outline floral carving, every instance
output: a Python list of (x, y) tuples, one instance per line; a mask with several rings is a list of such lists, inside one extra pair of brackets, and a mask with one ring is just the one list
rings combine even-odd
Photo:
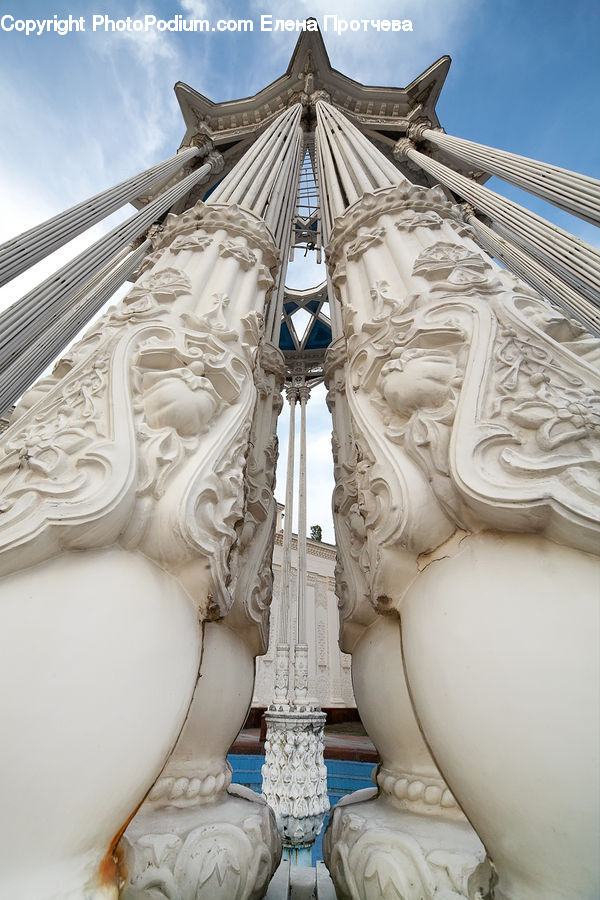
[(422, 252), (415, 262), (412, 275), (419, 275), (434, 283), (432, 290), (442, 290), (448, 292), (482, 291), (491, 290), (496, 286), (496, 280), (490, 281), (491, 266), (481, 255), (462, 245), (445, 242), (438, 242)]
[[(501, 451), (501, 461), (507, 469), (517, 472), (544, 472), (556, 474), (569, 468), (599, 470), (600, 463), (600, 386), (586, 385), (580, 376), (568, 371), (553, 355), (551, 346), (544, 346), (521, 337), (513, 327), (504, 327), (495, 355), (495, 370), (498, 381), (498, 396), (491, 410), (492, 420), (502, 417), (513, 425), (513, 435), (519, 447), (508, 447)], [(574, 482), (587, 480), (574, 472)]]
[(180, 270), (170, 267), (166, 267), (144, 278), (131, 289), (122, 304), (129, 306), (137, 300), (151, 294), (159, 304), (170, 303), (180, 296), (191, 293), (192, 284), (189, 276)]
[(386, 229), (382, 226), (378, 226), (367, 232), (362, 233), (349, 244), (346, 251), (346, 256), (348, 260), (356, 260), (360, 258), (365, 251), (371, 247), (382, 244)]
[(346, 806), (341, 805), (335, 808), (323, 841), (324, 857), (336, 886), (336, 896), (341, 900), (370, 900), (375, 897), (393, 896), (406, 900), (452, 900), (476, 896), (472, 891), (474, 876), (482, 862), (481, 856), (467, 850), (431, 849), (431, 839), (424, 841), (421, 832), (410, 833), (408, 821), (403, 830), (401, 821), (394, 828), (384, 816), (378, 817), (371, 804), (357, 802)]
[(220, 255), (224, 258), (231, 257), (237, 260), (244, 271), (247, 271), (256, 264), (257, 258), (255, 253), (242, 243), (227, 239), (219, 244), (219, 249)]
[(191, 234), (185, 234), (175, 238), (169, 248), (172, 253), (177, 254), (178, 252), (186, 250), (201, 251), (205, 250), (213, 241), (213, 236), (196, 232)]
[(17, 515), (16, 506), (29, 505), (35, 496), (67, 500), (71, 496), (91, 486), (99, 469), (111, 470), (111, 453), (98, 452), (95, 446), (99, 440), (107, 436), (103, 405), (103, 394), (106, 384), (108, 369), (108, 355), (102, 354), (97, 357), (90, 368), (78, 377), (67, 380), (60, 397), (54, 400), (55, 416), (48, 419), (30, 414), (22, 417), (19, 427), (14, 427), (7, 433), (0, 462), (0, 482), (2, 486), (0, 509), (4, 514), (13, 509)]
[[(128, 832), (122, 842), (128, 876), (128, 881), (120, 895), (125, 900), (229, 900), (260, 900), (280, 859), (280, 846), (271, 813), (256, 795), (252, 795), (255, 812), (249, 814), (248, 797), (243, 793), (238, 801), (233, 793), (225, 803), (207, 808), (208, 816), (198, 812), (195, 817), (195, 827), (179, 830), (173, 820), (171, 832), (132, 834)], [(150, 819), (145, 827), (153, 825)]]
[(416, 227), (438, 228), (443, 224), (443, 220), (439, 214), (433, 210), (420, 211), (408, 208), (402, 211), (394, 223), (395, 227), (399, 230), (413, 231)]
[(263, 795), (275, 813), (279, 830), (286, 844), (294, 846), (309, 846), (320, 832), (325, 814), (329, 808), (327, 792), (327, 769), (323, 762), (325, 713), (311, 711), (303, 712), (295, 711), (290, 712), (268, 711), (266, 715), (267, 727), (267, 739), (265, 743), (265, 763), (262, 768)]

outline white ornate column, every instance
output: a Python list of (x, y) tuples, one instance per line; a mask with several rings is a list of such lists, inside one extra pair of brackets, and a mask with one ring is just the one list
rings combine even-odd
[(300, 710), (308, 704), (308, 648), (306, 630), (306, 599), (307, 553), (306, 541), (307, 537), (306, 504), (306, 406), (310, 393), (310, 387), (305, 382), (298, 387), (301, 414), (300, 423), (299, 486), (298, 541), (297, 616), (294, 661), (294, 703)]
[[(225, 752), (243, 722), (252, 692), (254, 655), (264, 651), (270, 593), (270, 557), (275, 508), (272, 492), (276, 447), (274, 429), (283, 372), (280, 352), (263, 340), (264, 315), (277, 270), (278, 250), (262, 215), (272, 196), (266, 191), (258, 206), (200, 202), (180, 216), (168, 215), (137, 285), (93, 327), (31, 401), (27, 394), (2, 438), (0, 531), (2, 676), (16, 685), (2, 700), (2, 721), (18, 723), (0, 750), (3, 808), (0, 824), (0, 893), (17, 898), (116, 898), (125, 876), (119, 839), (136, 809), (169, 759), (157, 792), (129, 826), (127, 852), (131, 890), (154, 890), (136, 879), (150, 866), (172, 883), (178, 897), (259, 897), (277, 863), (278, 844), (271, 815), (258, 797), (226, 795)], [(277, 144), (283, 155), (296, 136), (299, 108), (284, 113), (287, 130)], [(217, 862), (203, 836), (220, 831), (227, 846)], [(169, 757), (188, 711), (198, 674), (200, 678), (179, 748)], [(146, 813), (152, 820), (150, 849), (144, 838)], [(251, 184), (262, 183), (259, 160)]]
[(398, 159), (408, 159), (492, 219), (498, 232), (506, 235), (592, 303), (597, 303), (600, 292), (600, 252), (594, 247), (514, 202), (496, 193), (420, 152), (408, 138), (401, 138), (395, 145), (394, 153)]
[[(285, 857), (300, 865), (311, 865), (311, 847), (321, 830), (325, 814), (329, 808), (327, 792), (327, 771), (324, 761), (324, 729), (326, 714), (313, 708), (308, 701), (308, 646), (306, 642), (305, 604), (306, 580), (306, 405), (310, 392), (303, 375), (295, 375), (288, 391), (290, 402), (290, 429), (283, 550), (282, 604), (288, 605), (290, 578), (286, 574), (286, 562), (290, 556), (286, 552), (286, 540), (291, 543), (294, 454), (294, 427), (293, 408), (299, 398), (301, 407), (300, 440), (297, 605), (297, 620), (294, 624), (294, 685), (288, 687), (287, 704), (280, 703), (278, 698), (282, 692), (276, 679), (274, 702), (265, 714), (267, 733), (265, 744), (265, 763), (262, 769), (262, 794), (275, 813)], [(278, 644), (278, 657), (284, 646)]]
[[(367, 725), (381, 745), (380, 795), (391, 793), (406, 811), (416, 802), (443, 809), (445, 793), (440, 784), (386, 766), (387, 755), (411, 759), (394, 724), (404, 669), (417, 720), (450, 789), (485, 844), (497, 874), (496, 897), (513, 900), (593, 896), (600, 883), (594, 846), (598, 836), (597, 776), (599, 688), (598, 653), (592, 637), (598, 626), (598, 496), (600, 375), (586, 362), (591, 340), (556, 313), (537, 294), (497, 266), (473, 243), (460, 212), (440, 190), (402, 184), (366, 193), (336, 219), (327, 247), (331, 277), (342, 303), (347, 365), (331, 361), (335, 407), (346, 420), (335, 475), (344, 649), (352, 650), (358, 708), (375, 712), (377, 720)], [(422, 829), (416, 841), (404, 839), (385, 859), (383, 827), (374, 827), (358, 805), (338, 808), (326, 841), (339, 896), (368, 897), (375, 878), (391, 880), (402, 896), (435, 897), (443, 889), (468, 897), (483, 871), (448, 865), (455, 856), (437, 853)], [(392, 699), (377, 709), (387, 671), (377, 657), (390, 666)], [(326, 139), (336, 154), (336, 135), (330, 131)], [(337, 113), (340, 130), (354, 129)], [(379, 729), (393, 741), (384, 748)]]
[(546, 200), (564, 210), (596, 225), (600, 225), (600, 180), (556, 166), (447, 134), (441, 128), (431, 128), (426, 123), (409, 126), (408, 135), (415, 142), (425, 141), (434, 146), (446, 150), (459, 160), (475, 165), (483, 171), (495, 175), (508, 182)]
[(286, 495), (282, 544), (282, 561), (278, 639), (276, 649), (273, 707), (277, 709), (289, 707), (290, 640), (289, 629), (289, 613), (291, 601), (291, 541), (293, 526), (294, 481), (295, 439), (295, 408), (298, 394), (292, 385), (286, 389), (290, 412), (288, 439), (288, 451), (286, 473)]

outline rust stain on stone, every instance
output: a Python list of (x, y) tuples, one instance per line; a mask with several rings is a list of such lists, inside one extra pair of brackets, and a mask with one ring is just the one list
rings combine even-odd
[(127, 878), (127, 874), (123, 852), (119, 846), (122, 837), (126, 829), (138, 811), (143, 801), (143, 799), (137, 806), (111, 841), (109, 849), (104, 857), (101, 861), (98, 870), (99, 882), (101, 886), (114, 885), (121, 889), (126, 882)]
[(125, 878), (124, 864), (122, 852), (117, 845), (121, 835), (119, 835), (117, 841), (112, 843), (111, 847), (101, 862), (98, 870), (99, 882), (101, 886), (112, 885), (120, 887)]

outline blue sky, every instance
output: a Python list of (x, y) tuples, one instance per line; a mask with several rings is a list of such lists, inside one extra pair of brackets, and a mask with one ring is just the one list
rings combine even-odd
[[(217, 102), (254, 93), (284, 71), (298, 36), (291, 32), (260, 32), (260, 13), (297, 18), (335, 14), (344, 18), (410, 18), (414, 32), (323, 33), (332, 65), (358, 81), (382, 85), (405, 85), (435, 60), (446, 53), (454, 59), (437, 108), (440, 121), (448, 132), (599, 177), (598, 95), (600, 84), (600, 4), (595, 0), (409, 0), (390, 2), (355, 0), (283, 0), (276, 5), (252, 0), (248, 3), (189, 0), (127, 4), (108, 1), (103, 3), (49, 4), (26, 2), (1, 7), (1, 13), (23, 18), (83, 15), (88, 23), (86, 34), (27, 36), (0, 31), (0, 188), (3, 214), (0, 220), (0, 241), (171, 154), (176, 150), (185, 131), (172, 88), (179, 79)], [(255, 24), (254, 33), (108, 34), (91, 32), (92, 13), (105, 13), (114, 18), (152, 13), (158, 17), (251, 18)], [(308, 523), (320, 522), (331, 540), (328, 515), (330, 480), (328, 423), (323, 405), (311, 400), (311, 490)], [(490, 184), (597, 246), (598, 230), (494, 180)], [(5, 306), (90, 241), (86, 234), (0, 293), (0, 306)], [(131, 210), (92, 230), (95, 238)]]

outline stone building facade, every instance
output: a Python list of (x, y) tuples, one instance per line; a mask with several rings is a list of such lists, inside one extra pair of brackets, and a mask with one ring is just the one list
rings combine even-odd
[[(306, 587), (307, 629), (309, 637), (308, 670), (309, 699), (320, 708), (334, 707), (356, 707), (351, 680), (351, 655), (341, 652), (338, 642), (339, 622), (334, 573), (336, 554), (336, 546), (325, 542), (307, 539), (307, 582)], [(279, 505), (273, 557), (273, 596), (271, 610), (269, 647), (267, 653), (256, 660), (256, 678), (252, 704), (256, 707), (268, 707), (273, 698), (275, 670), (275, 653), (280, 616), (283, 528), (283, 506)], [(291, 624), (296, 621), (295, 609), (297, 596), (296, 585), (298, 574), (298, 549), (297, 534), (292, 536), (292, 599), (289, 620)]]

